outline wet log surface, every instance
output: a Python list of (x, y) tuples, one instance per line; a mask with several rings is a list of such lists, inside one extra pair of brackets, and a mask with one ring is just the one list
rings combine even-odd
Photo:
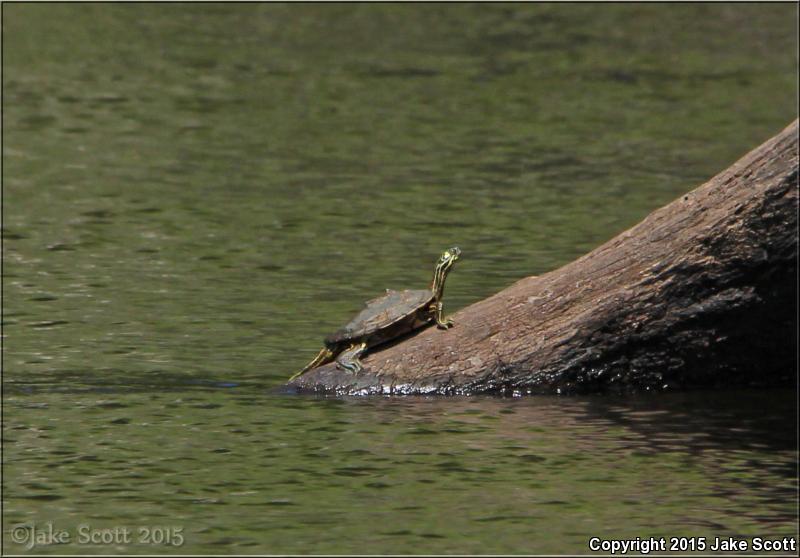
[(797, 349), (797, 267), (798, 121), (701, 186), (649, 215), (645, 220), (572, 263), (541, 276), (524, 278), (501, 292), (455, 313), (456, 327), (445, 331), (430, 327), (388, 346), (378, 347), (363, 358), (364, 370), (353, 375), (330, 364), (312, 370), (290, 382), (290, 387), (343, 394), (473, 393), (490, 392), (512, 394), (655, 390), (693, 387), (794, 384)]

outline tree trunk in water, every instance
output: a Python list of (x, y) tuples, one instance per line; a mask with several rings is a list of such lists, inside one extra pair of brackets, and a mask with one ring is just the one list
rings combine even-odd
[(701, 186), (648, 216), (645, 220), (572, 263), (541, 276), (525, 278), (502, 291), (455, 314), (456, 327), (446, 331), (430, 327), (387, 346), (377, 347), (362, 359), (365, 368), (355, 375), (330, 364), (311, 370), (288, 384), (296, 388), (345, 394), (471, 393), (490, 392), (510, 394), (600, 392), (720, 386), (792, 384), (795, 380), (797, 345), (797, 274), (798, 121)]

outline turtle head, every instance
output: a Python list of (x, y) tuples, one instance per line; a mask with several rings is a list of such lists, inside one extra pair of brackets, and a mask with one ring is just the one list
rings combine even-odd
[(431, 289), (436, 299), (441, 299), (443, 293), (445, 281), (447, 274), (458, 259), (462, 251), (457, 247), (453, 247), (443, 252), (436, 265), (433, 281)]
[(437, 269), (449, 270), (455, 262), (459, 257), (461, 253), (460, 248), (456, 247), (452, 247), (447, 250), (442, 254), (437, 263)]

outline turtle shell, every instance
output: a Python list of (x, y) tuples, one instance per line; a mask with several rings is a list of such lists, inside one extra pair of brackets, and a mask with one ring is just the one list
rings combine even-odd
[[(347, 324), (326, 338), (325, 342), (330, 344), (353, 340), (366, 337), (397, 324), (407, 318), (412, 318), (418, 310), (425, 308), (433, 299), (433, 293), (429, 290), (405, 290), (401, 291), (387, 290), (386, 294), (366, 302), (365, 307)], [(414, 320), (408, 320), (408, 326), (405, 331), (398, 331), (398, 335), (415, 328)]]

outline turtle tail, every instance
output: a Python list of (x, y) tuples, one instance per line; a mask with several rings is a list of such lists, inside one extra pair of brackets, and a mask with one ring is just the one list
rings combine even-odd
[(308, 371), (314, 368), (321, 366), (334, 360), (335, 353), (326, 346), (322, 348), (315, 358), (300, 371), (291, 376), (288, 381), (291, 381)]

